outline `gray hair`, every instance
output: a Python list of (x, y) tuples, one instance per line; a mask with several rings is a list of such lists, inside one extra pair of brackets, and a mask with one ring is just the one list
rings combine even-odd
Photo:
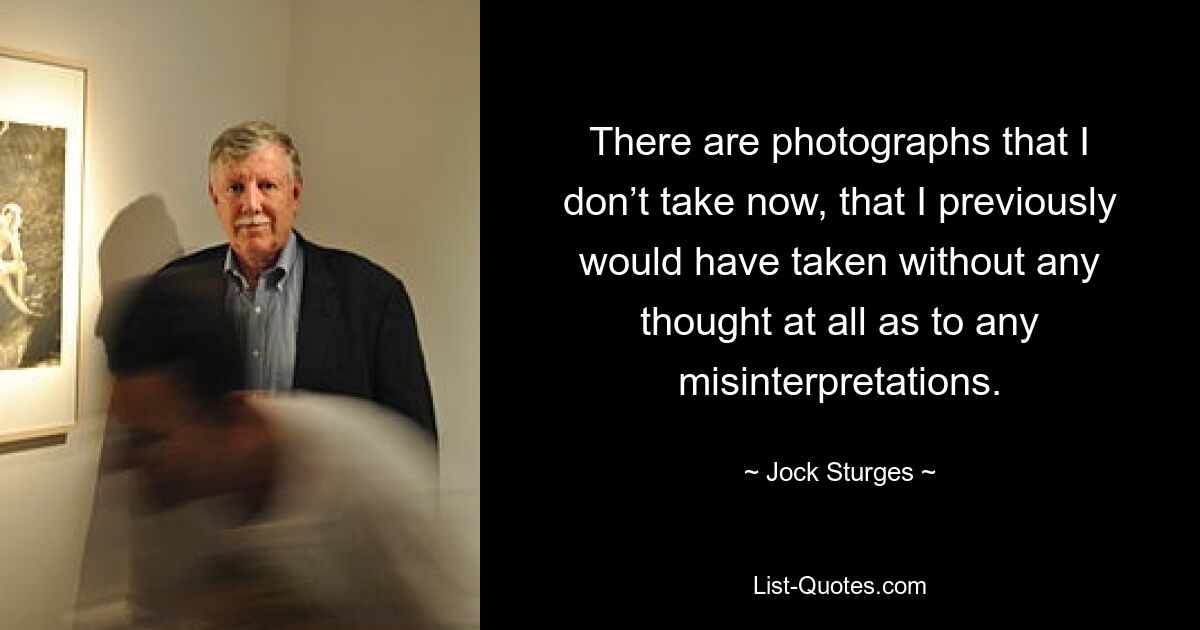
[(221, 133), (213, 142), (209, 156), (209, 174), (223, 161), (241, 161), (251, 153), (264, 147), (274, 144), (281, 146), (287, 154), (290, 162), (290, 174), (293, 181), (302, 181), (301, 162), (299, 152), (289, 135), (268, 122), (258, 121), (250, 121), (233, 126)]

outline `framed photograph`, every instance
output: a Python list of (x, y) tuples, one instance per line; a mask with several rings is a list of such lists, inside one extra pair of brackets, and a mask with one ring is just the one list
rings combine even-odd
[(0, 442), (31, 439), (68, 431), (78, 417), (78, 364), (84, 135), (87, 86), (87, 68), (55, 59), (0, 48)]

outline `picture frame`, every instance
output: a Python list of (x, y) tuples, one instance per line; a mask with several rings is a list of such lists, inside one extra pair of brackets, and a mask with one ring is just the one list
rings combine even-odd
[(88, 69), (82, 64), (45, 55), (0, 48), (0, 444), (33, 440), (65, 434), (79, 421), (80, 282), (84, 178), (84, 152), (88, 97)]

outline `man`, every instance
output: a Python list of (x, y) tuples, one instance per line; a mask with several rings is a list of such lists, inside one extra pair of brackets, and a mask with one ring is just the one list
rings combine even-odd
[(459, 620), (464, 611), (461, 545), (453, 543), (456, 530), (436, 514), (436, 464), (430, 435), (408, 422), (397, 422), (392, 411), (361, 400), (310, 394), (280, 395), (239, 391), (242, 374), (236, 330), (225, 308), (222, 281), (193, 267), (159, 272), (132, 300), (110, 339), (109, 363), (115, 377), (109, 413), (125, 434), (121, 467), (134, 469), (139, 509), (135, 513), (129, 614), (135, 627), (306, 628), (427, 628)]
[(382, 268), (355, 254), (313, 245), (293, 230), (304, 186), (299, 152), (288, 134), (264, 122), (244, 122), (225, 131), (213, 142), (209, 157), (209, 196), (229, 245), (209, 248), (171, 263), (167, 268), (203, 268), (227, 283), (227, 305), (237, 321), (246, 356), (248, 387), (277, 392), (294, 388), (366, 398), (399, 411), (436, 436), (432, 399), (411, 302), (401, 282)]

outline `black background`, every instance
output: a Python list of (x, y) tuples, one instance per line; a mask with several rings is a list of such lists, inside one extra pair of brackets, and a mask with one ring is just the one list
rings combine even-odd
[[(1142, 618), (1162, 609), (1149, 603), (1173, 589), (1183, 415), (1175, 409), (1187, 388), (1186, 314), (1185, 242), (1191, 212), (1168, 54), (1112, 48), (1110, 39), (1083, 37), (1047, 49), (1039, 38), (988, 36), (965, 25), (906, 39), (899, 23), (882, 39), (836, 20), (768, 16), (689, 23), (677, 16), (581, 9), (576, 13), (484, 13), (484, 351), (488, 457), (487, 529), (489, 613), (543, 627), (789, 627), (819, 620), (1060, 621)], [(904, 372), (916, 365), (933, 372), (987, 373), (998, 397), (839, 397), (678, 397), (678, 373), (740, 370), (765, 372)], [(582, 186), (586, 192), (623, 192), (645, 185), (654, 209), (660, 188), (732, 194), (739, 202), (747, 192), (820, 192), (826, 221), (794, 217), (570, 217), (562, 199)], [(992, 151), (985, 157), (895, 157), (882, 166), (865, 157), (796, 157), (771, 165), (770, 137), (797, 127), (809, 132), (988, 134)], [(927, 210), (936, 192), (1117, 193), (1116, 205), (1106, 225), (1091, 217), (974, 217), (939, 225), (935, 211), (914, 217), (917, 186), (927, 189)], [(646, 306), (691, 313), (771, 309), (777, 334), (724, 344), (711, 337), (644, 337), (638, 313)], [(1026, 252), (1026, 277), (905, 278), (893, 254), (944, 245), (966, 252)], [(883, 312), (919, 313), (923, 331), (912, 337), (813, 337), (782, 336), (782, 315), (812, 307), (821, 316), (864, 305), (872, 322)], [(773, 461), (936, 468), (936, 476), (889, 484), (769, 484), (744, 469), (769, 470)], [(754, 595), (754, 577), (927, 581), (925, 597)], [(584, 277), (578, 253), (646, 251), (683, 246), (683, 277)], [(889, 255), (886, 277), (794, 277), (788, 272), (791, 247), (818, 252), (827, 247)], [(590, 126), (618, 126), (628, 133), (686, 133), (693, 139), (689, 157), (598, 157)], [(776, 253), (784, 264), (776, 277), (697, 278), (688, 273), (694, 246), (717, 252)], [(836, 194), (844, 185), (879, 194), (903, 186), (910, 217), (841, 217)], [(1070, 157), (1005, 157), (1000, 133), (1015, 126), (1034, 133), (1070, 132)], [(1040, 313), (1030, 342), (972, 334), (975, 313)], [(1101, 253), (1092, 281), (1035, 275), (1036, 253)], [(756, 157), (704, 157), (702, 138), (712, 132), (756, 133), (761, 141)], [(927, 314), (935, 307), (962, 314), (967, 325), (958, 337), (933, 337)], [(1089, 126), (1089, 156), (1077, 154), (1080, 126)]]

